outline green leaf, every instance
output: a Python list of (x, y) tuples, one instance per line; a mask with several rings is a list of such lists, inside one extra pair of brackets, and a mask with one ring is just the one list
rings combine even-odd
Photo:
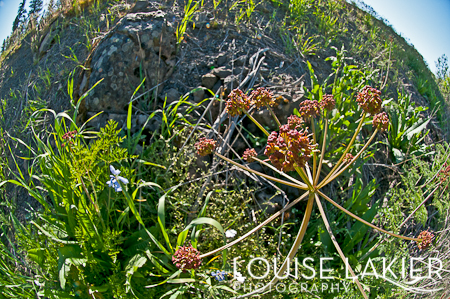
[(165, 194), (159, 198), (158, 211), (158, 222), (160, 226), (163, 236), (166, 242), (169, 247), (171, 254), (173, 254), (173, 249), (170, 243), (170, 241), (168, 235), (166, 231), (165, 224), (165, 202), (166, 194)]

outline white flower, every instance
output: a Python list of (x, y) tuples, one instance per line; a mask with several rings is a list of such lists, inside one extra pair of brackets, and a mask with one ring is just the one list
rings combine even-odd
[(118, 175), (122, 172), (120, 170), (116, 170), (111, 164), (110, 166), (110, 170), (112, 174), (111, 176), (110, 174), (110, 180), (107, 182), (106, 183), (109, 187), (113, 187), (117, 193), (122, 191), (122, 189), (118, 181), (116, 180), (120, 180), (122, 183), (127, 184), (129, 183), (128, 179), (125, 178)]
[(243, 283), (245, 282), (246, 278), (245, 276), (244, 278), (240, 272), (235, 272), (235, 278), (238, 282)]
[(225, 236), (228, 238), (232, 238), (236, 236), (237, 232), (237, 231), (233, 229), (230, 229), (225, 232)]

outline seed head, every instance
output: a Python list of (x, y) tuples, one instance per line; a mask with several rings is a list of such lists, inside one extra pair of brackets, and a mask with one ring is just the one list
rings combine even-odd
[(242, 156), (245, 161), (249, 162), (249, 163), (254, 161), (253, 157), (256, 157), (257, 155), (257, 153), (254, 148), (250, 149), (249, 148), (245, 150), (243, 156)]
[(378, 90), (369, 86), (366, 86), (358, 93), (357, 98), (357, 102), (366, 113), (371, 113), (369, 114), (374, 115), (380, 112), (381, 108), (382, 101), (380, 97), (381, 93), (382, 92)]
[(299, 106), (299, 112), (302, 117), (307, 118), (314, 117), (319, 115), (321, 111), (321, 105), (315, 100), (306, 100), (302, 102), (301, 102)]
[(201, 138), (200, 138), (198, 142), (195, 145), (196, 150), (197, 148), (197, 154), (201, 156), (205, 156), (212, 153), (213, 150), (215, 149), (216, 145), (217, 142), (212, 139), (208, 139), (205, 137)]
[(335, 101), (332, 94), (326, 94), (322, 96), (322, 101), (319, 103), (322, 109), (325, 109), (329, 111), (333, 110), (335, 106)]
[(450, 165), (446, 162), (443, 166), (443, 167), (440, 172), (439, 175), (441, 182), (444, 182), (450, 175)]
[(389, 120), (388, 115), (384, 112), (374, 115), (373, 120), (373, 127), (376, 128), (380, 129), (382, 132), (387, 130), (389, 126)]
[(174, 265), (175, 264), (177, 268), (184, 271), (186, 270), (195, 269), (199, 268), (202, 262), (202, 261), (199, 256), (200, 256), (200, 252), (191, 245), (187, 246), (180, 246), (176, 251), (172, 257), (172, 261)]
[(226, 109), (228, 114), (233, 117), (233, 116), (240, 115), (245, 111), (249, 109), (251, 105), (251, 101), (247, 95), (241, 90), (237, 88), (238, 89), (234, 89), (228, 96), (228, 99), (226, 103)]
[(275, 99), (273, 96), (272, 92), (263, 87), (258, 87), (257, 89), (251, 92), (250, 97), (250, 102), (256, 105), (257, 109), (265, 106), (269, 106), (271, 107), (275, 105)]
[(426, 231), (422, 231), (417, 238), (422, 240), (421, 242), (417, 242), (418, 248), (421, 250), (427, 249), (431, 244), (433, 237), (434, 239), (434, 234), (433, 234), (427, 230)]
[(268, 156), (272, 163), (276, 168), (285, 172), (293, 171), (295, 166), (302, 167), (304, 166), (311, 156), (312, 151), (316, 148), (316, 144), (313, 145), (311, 140), (307, 137), (308, 133), (305, 129), (300, 131), (294, 130), (285, 130), (289, 127), (285, 125), (280, 128), (280, 133), (273, 132), (269, 135), (267, 145), (265, 151), (265, 155)]

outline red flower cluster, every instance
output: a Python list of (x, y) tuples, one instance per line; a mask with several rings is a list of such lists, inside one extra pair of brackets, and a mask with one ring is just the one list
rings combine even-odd
[(329, 111), (333, 110), (335, 106), (335, 101), (332, 94), (326, 94), (322, 96), (322, 101), (319, 103), (322, 109), (325, 109)]
[(250, 95), (250, 101), (251, 103), (256, 105), (257, 108), (262, 108), (260, 107), (268, 106), (272, 107), (275, 103), (275, 100), (273, 96), (272, 92), (263, 87), (258, 87), (257, 89), (253, 91)]
[(233, 117), (237, 115), (241, 115), (244, 111), (246, 111), (250, 108), (251, 104), (251, 101), (247, 95), (241, 90), (237, 88), (238, 89), (234, 89), (228, 96), (228, 99), (226, 103), (226, 109), (228, 114)]
[(299, 104), (299, 112), (301, 116), (307, 118), (314, 117), (320, 114), (321, 110), (321, 105), (315, 100), (305, 100)]
[(441, 170), (439, 175), (441, 182), (444, 182), (450, 175), (450, 165), (446, 162), (443, 166), (443, 168)]
[(382, 101), (380, 97), (381, 93), (382, 92), (378, 90), (369, 86), (365, 86), (362, 90), (362, 91), (358, 93), (357, 98), (357, 100), (356, 100), (361, 107), (366, 113), (370, 113), (372, 115), (379, 113), (381, 109)]
[(311, 156), (312, 151), (315, 149), (316, 145), (313, 145), (307, 135), (307, 131), (299, 131), (290, 129), (288, 125), (284, 125), (280, 127), (280, 133), (273, 132), (269, 135), (267, 145), (265, 151), (265, 155), (268, 156), (274, 166), (278, 169), (286, 172), (293, 171), (295, 166), (302, 167), (304, 166)]
[(288, 125), (291, 130), (292, 128), (292, 130), (301, 128), (301, 126), (303, 123), (304, 122), (303, 119), (295, 115), (290, 115), (292, 116), (289, 116), (287, 120), (288, 120)]
[(70, 131), (64, 134), (62, 137), (63, 140), (69, 140), (75, 137), (77, 133), (77, 132), (75, 129), (74, 131)]
[(180, 246), (176, 251), (172, 257), (172, 261), (174, 265), (175, 264), (178, 269), (185, 271), (185, 270), (196, 269), (200, 267), (202, 262), (201, 258), (198, 256), (200, 256), (200, 252), (191, 245), (187, 246)]
[(373, 127), (376, 128), (380, 129), (382, 132), (387, 130), (389, 126), (389, 120), (388, 115), (384, 112), (374, 115), (373, 120)]
[(257, 155), (257, 153), (255, 149), (249, 149), (249, 148), (245, 150), (242, 157), (245, 161), (249, 162), (249, 163), (254, 161), (253, 157), (256, 157)]
[(217, 142), (212, 139), (208, 139), (205, 137), (201, 138), (200, 138), (198, 142), (195, 145), (196, 150), (197, 148), (197, 154), (201, 156), (205, 156), (212, 153), (213, 150), (215, 149), (216, 145)]
[(417, 242), (418, 248), (421, 250), (427, 249), (431, 244), (433, 237), (434, 239), (434, 234), (433, 234), (427, 230), (428, 231), (423, 231), (419, 234), (418, 239), (422, 239), (422, 241), (421, 242)]

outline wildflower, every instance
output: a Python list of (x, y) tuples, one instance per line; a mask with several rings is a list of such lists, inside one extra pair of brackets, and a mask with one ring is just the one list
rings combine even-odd
[(322, 101), (319, 103), (322, 109), (325, 109), (329, 111), (333, 110), (335, 106), (335, 101), (332, 94), (326, 94), (322, 96)]
[(237, 232), (237, 231), (233, 229), (230, 229), (225, 232), (225, 236), (228, 238), (234, 238), (236, 236)]
[(248, 162), (252, 162), (255, 160), (252, 158), (257, 156), (257, 154), (254, 148), (250, 149), (249, 148), (245, 150), (243, 156), (242, 156), (244, 160)]
[(122, 191), (122, 189), (118, 181), (118, 180), (125, 184), (127, 184), (129, 183), (128, 179), (125, 178), (118, 175), (122, 172), (120, 170), (116, 170), (111, 164), (110, 166), (110, 170), (112, 174), (111, 176), (110, 174), (110, 180), (107, 182), (106, 183), (109, 187), (113, 187), (117, 193)]
[(256, 105), (257, 109), (265, 106), (270, 106), (270, 107), (274, 106), (275, 102), (272, 92), (271, 92), (263, 87), (258, 87), (257, 89), (253, 91), (250, 95), (250, 102)]
[(450, 173), (450, 166), (447, 162), (445, 163), (444, 163), (443, 167), (440, 172), (439, 176), (441, 180), (441, 182), (443, 182), (449, 177)]
[(197, 148), (197, 154), (201, 156), (205, 156), (212, 153), (213, 150), (215, 149), (216, 145), (217, 142), (212, 139), (208, 139), (205, 137), (201, 138), (200, 138), (198, 142), (195, 145), (196, 150)]
[(357, 100), (356, 100), (361, 107), (366, 113), (371, 113), (369, 114), (374, 115), (380, 112), (381, 108), (382, 101), (380, 97), (381, 93), (382, 92), (378, 90), (369, 86), (365, 86), (362, 90), (362, 91), (358, 93), (357, 98)]
[(418, 239), (421, 239), (421, 242), (417, 242), (418, 247), (420, 250), (424, 250), (428, 248), (431, 244), (433, 237), (434, 239), (434, 234), (433, 234), (427, 230), (428, 231), (423, 231), (419, 234)]
[(287, 120), (288, 120), (288, 125), (291, 130), (292, 128), (292, 130), (301, 128), (301, 126), (304, 122), (303, 119), (295, 115), (290, 115), (292, 116), (289, 116)]
[(233, 117), (233, 116), (240, 115), (249, 109), (251, 104), (251, 101), (247, 95), (239, 89), (238, 88), (231, 91), (232, 92), (228, 95), (228, 99), (226, 103), (226, 109), (228, 114)]
[(243, 277), (241, 273), (239, 272), (235, 272), (235, 276), (234, 278), (240, 283), (244, 283), (246, 279), (246, 277)]
[(347, 153), (343, 160), (343, 161), (345, 164), (349, 164), (354, 158), (354, 156), (352, 154), (348, 153)]
[(64, 134), (62, 137), (63, 140), (69, 140), (75, 137), (77, 133), (77, 132), (75, 129), (74, 131), (70, 131)]
[(225, 280), (225, 279), (228, 274), (227, 272), (218, 270), (215, 272), (211, 272), (211, 274), (216, 280), (220, 282), (224, 280)]
[(201, 258), (198, 256), (200, 256), (200, 252), (191, 245), (187, 246), (180, 246), (176, 251), (172, 257), (172, 261), (174, 265), (175, 264), (177, 268), (184, 271), (186, 270), (195, 269), (199, 268), (202, 262)]
[(307, 118), (314, 117), (320, 114), (321, 110), (321, 105), (315, 100), (306, 100), (302, 102), (301, 102), (298, 110), (301, 116)]
[(303, 167), (310, 157), (312, 152), (316, 146), (311, 143), (312, 141), (308, 138), (306, 130), (296, 131), (298, 130), (290, 130), (287, 125), (280, 126), (280, 133), (272, 132), (268, 137), (267, 145), (265, 151), (265, 155), (268, 156), (274, 166), (280, 170), (287, 172), (295, 169), (295, 166)]
[(373, 127), (376, 128), (380, 129), (382, 132), (387, 130), (389, 126), (389, 120), (388, 115), (384, 112), (374, 115), (373, 120)]

